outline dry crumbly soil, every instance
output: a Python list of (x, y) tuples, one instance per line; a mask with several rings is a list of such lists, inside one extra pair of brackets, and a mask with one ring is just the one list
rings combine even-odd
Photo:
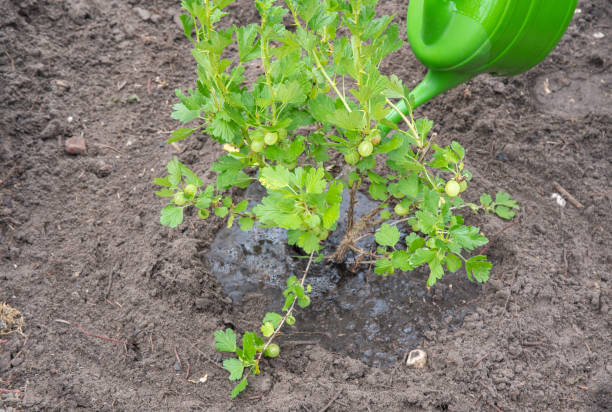
[[(612, 126), (611, 70), (612, 6), (608, 0), (580, 1), (578, 12), (558, 47), (536, 69), (510, 79), (481, 76), (425, 105), (418, 113), (433, 119), (441, 143), (455, 139), (467, 148), (474, 192), (505, 190), (523, 206), (517, 224), (495, 237), (507, 223), (486, 215), (475, 220), (494, 242), (488, 253), (494, 265), (492, 280), (483, 287), (462, 327), (450, 330), (444, 321), (433, 322), (421, 346), (430, 355), (426, 370), (410, 370), (400, 364), (382, 370), (316, 345), (286, 345), (280, 357), (263, 365), (263, 372), (236, 401), (229, 398), (230, 384), (212, 344), (212, 331), (232, 325), (240, 332), (256, 328), (263, 313), (244, 313), (232, 304), (202, 259), (223, 223), (214, 219), (204, 222), (191, 218), (177, 231), (159, 226), (160, 200), (154, 197), (152, 179), (163, 174), (165, 163), (175, 155), (211, 183), (215, 176), (207, 170), (221, 151), (203, 136), (172, 146), (163, 143), (177, 124), (169, 118), (176, 88), (191, 87), (195, 69), (188, 43), (177, 24), (178, 0), (0, 0), (0, 301), (23, 313), (23, 333), (0, 334), (0, 410), (236, 410), (309, 411), (387, 410), (512, 411), (603, 411), (612, 409), (611, 309), (612, 237)], [(407, 46), (383, 66), (412, 85), (425, 74)], [(232, 4), (228, 24), (243, 24), (257, 19), (250, 0)], [(554, 180), (585, 205), (560, 207), (552, 198)], [(80, 136), (87, 142), (86, 154), (69, 156), (64, 149), (67, 138)], [(407, 1), (381, 1), (380, 11), (397, 14), (401, 26)]]

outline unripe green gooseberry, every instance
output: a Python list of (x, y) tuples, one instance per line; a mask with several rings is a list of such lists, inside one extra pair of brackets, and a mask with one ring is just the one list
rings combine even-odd
[(203, 220), (207, 219), (210, 215), (210, 211), (207, 209), (199, 209), (198, 212), (198, 217)]
[(264, 150), (265, 144), (263, 141), (258, 141), (256, 140), (252, 142), (250, 146), (252, 151), (258, 153)]
[(366, 157), (370, 156), (372, 154), (373, 150), (373, 143), (367, 140), (363, 140), (358, 147), (358, 151), (361, 156)]
[(457, 181), (453, 180), (449, 180), (446, 184), (445, 189), (446, 194), (450, 197), (455, 197), (460, 193), (461, 189), (460, 190), (460, 185)]
[(379, 144), (381, 140), (381, 135), (380, 130), (376, 129), (375, 129), (371, 132), (370, 137), (370, 139), (371, 143), (375, 146)]
[(460, 192), (464, 192), (467, 188), (467, 181), (463, 180), (460, 183)]
[(181, 206), (187, 203), (187, 200), (183, 192), (179, 192), (175, 194), (173, 200), (176, 206)]
[(354, 165), (358, 163), (360, 158), (359, 154), (356, 150), (352, 149), (349, 152), (344, 154), (344, 156), (346, 163), (350, 165)]
[(196, 186), (192, 184), (189, 184), (185, 186), (184, 191), (185, 195), (189, 196), (187, 197), (192, 197), (196, 194), (197, 190), (197, 188)]
[(264, 141), (266, 145), (274, 145), (278, 140), (278, 134), (273, 132), (269, 132), (265, 134)]
[(409, 213), (409, 208), (404, 207), (401, 203), (398, 203), (395, 207), (394, 209), (395, 213), (399, 216), (403, 216)]
[(272, 343), (265, 349), (264, 354), (266, 356), (272, 358), (278, 357), (280, 352), (280, 348), (277, 344), (273, 343)]

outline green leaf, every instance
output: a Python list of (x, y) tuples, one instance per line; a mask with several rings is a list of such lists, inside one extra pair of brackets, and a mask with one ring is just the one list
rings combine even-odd
[(299, 236), (297, 244), (307, 253), (309, 254), (320, 249), (319, 238), (311, 232), (309, 230), (308, 232), (304, 232)]
[(452, 150), (458, 155), (461, 160), (463, 160), (465, 156), (465, 150), (462, 145), (455, 141), (452, 141), (451, 146)]
[(258, 27), (254, 24), (236, 28), (236, 34), (240, 59), (241, 62), (247, 62), (259, 58), (261, 55), (260, 41), (257, 37), (258, 31)]
[(201, 111), (200, 109), (196, 110), (191, 110), (186, 107), (183, 103), (177, 103), (173, 105), (173, 111), (171, 117), (176, 120), (180, 121), (184, 123), (187, 123), (199, 117)]
[(403, 250), (396, 250), (391, 254), (392, 262), (393, 267), (399, 269), (403, 271), (408, 271), (414, 268), (410, 261), (410, 254)]
[(226, 207), (216, 207), (214, 210), (214, 212), (217, 217), (223, 218), (228, 215), (229, 209)]
[(436, 254), (436, 256), (428, 263), (430, 270), (430, 274), (427, 281), (427, 286), (434, 286), (437, 281), (443, 277), (444, 271), (442, 265)]
[(260, 183), (266, 188), (272, 190), (277, 190), (285, 188), (289, 185), (292, 180), (292, 173), (286, 168), (279, 165), (275, 167), (266, 167), (261, 170), (259, 178)]
[(482, 255), (477, 255), (467, 260), (465, 264), (467, 275), (470, 280), (471, 281), (475, 280), (480, 283), (484, 282), (488, 280), (492, 264), (487, 260), (486, 256)]
[(237, 347), (236, 344), (236, 334), (232, 329), (228, 328), (225, 332), (221, 330), (214, 332), (214, 337), (216, 344), (215, 348), (221, 352), (235, 352)]
[(244, 368), (242, 361), (236, 358), (232, 358), (223, 360), (223, 368), (230, 372), (229, 380), (234, 381), (241, 379), (243, 374)]
[(172, 228), (174, 228), (181, 224), (183, 220), (183, 208), (171, 205), (168, 205), (162, 209), (161, 214), (160, 223), (165, 226)]
[(306, 175), (305, 181), (304, 185), (307, 193), (314, 194), (318, 194), (323, 193), (327, 185), (324, 176), (325, 172), (323, 168), (316, 168), (318, 169), (311, 168)]
[(174, 195), (174, 191), (168, 188), (164, 188), (160, 190), (155, 192), (156, 195), (163, 198), (173, 197)]
[(253, 360), (255, 356), (256, 352), (256, 338), (257, 336), (255, 332), (244, 332), (242, 341), (243, 347), (243, 355), (244, 359), (249, 360)]
[(171, 143), (179, 141), (184, 139), (188, 137), (192, 134), (193, 134), (195, 130), (190, 128), (180, 128), (172, 132), (172, 137), (166, 141), (168, 142), (166, 143)]
[(247, 377), (246, 377), (242, 379), (242, 381), (236, 386), (235, 386), (231, 392), (231, 397), (234, 398), (240, 393), (245, 390), (248, 384), (247, 379)]
[(276, 88), (276, 98), (284, 104), (301, 104), (306, 100), (306, 96), (299, 81), (294, 80), (287, 83), (280, 84)]
[(172, 185), (167, 177), (164, 178), (154, 178), (153, 182), (154, 184), (162, 186), (171, 187)]
[(273, 334), (275, 329), (273, 324), (270, 322), (265, 322), (260, 328), (261, 331), (264, 337), (269, 337)]
[(241, 217), (238, 222), (241, 229), (241, 230), (246, 231), (250, 230), (253, 227), (254, 223), (254, 219), (249, 217)]
[(515, 216), (515, 212), (514, 212), (509, 208), (505, 206), (496, 206), (495, 209), (495, 213), (501, 218), (508, 220), (512, 219)]
[(389, 259), (383, 258), (385, 259), (380, 259), (376, 261), (374, 271), (375, 274), (386, 276), (390, 275), (394, 273), (394, 268), (391, 260)]
[(340, 109), (336, 109), (333, 113), (328, 113), (327, 121), (343, 129), (350, 130), (361, 130), (365, 125), (365, 119), (363, 113), (360, 111), (355, 110), (349, 113), (344, 107)]
[(462, 264), (462, 262), (460, 258), (453, 254), (449, 253), (446, 257), (445, 260), (446, 266), (449, 271), (453, 273), (454, 273), (461, 268)]
[(450, 230), (450, 234), (453, 239), (457, 243), (463, 248), (469, 251), (473, 250), (477, 247), (484, 245), (488, 243), (488, 239), (484, 236), (479, 233), (479, 228), (471, 226), (459, 226)]
[(516, 201), (515, 201), (511, 199), (509, 194), (505, 193), (506, 192), (499, 191), (496, 195), (495, 203), (499, 205), (503, 205), (512, 208), (516, 209), (520, 209), (520, 208)]
[(387, 187), (385, 184), (375, 183), (371, 183), (369, 187), (369, 192), (373, 199), (381, 201), (385, 201), (387, 194)]
[(382, 246), (386, 246), (393, 247), (399, 241), (400, 237), (400, 232), (396, 226), (392, 226), (386, 223), (383, 223), (378, 231), (376, 232), (375, 237), (376, 242)]
[(262, 322), (265, 323), (271, 323), (275, 329), (279, 327), (281, 322), (283, 318), (281, 315), (273, 312), (268, 312), (264, 317)]
[(412, 256), (411, 259), (413, 266), (417, 267), (425, 263), (429, 263), (435, 256), (435, 252), (429, 249), (424, 248), (420, 248), (415, 251)]
[(483, 206), (487, 207), (492, 203), (492, 199), (491, 196), (485, 193), (483, 193), (480, 198), (480, 202)]
[(314, 99), (310, 99), (308, 102), (308, 109), (313, 118), (319, 122), (324, 123), (328, 123), (328, 118), (332, 112), (333, 113), (335, 109), (333, 100), (328, 96), (324, 94), (320, 94)]

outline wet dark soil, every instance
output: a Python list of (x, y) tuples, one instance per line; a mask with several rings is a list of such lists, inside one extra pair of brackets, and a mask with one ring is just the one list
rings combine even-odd
[[(223, 222), (191, 220), (177, 231), (159, 226), (160, 201), (153, 194), (152, 178), (160, 175), (167, 161), (176, 155), (211, 183), (215, 177), (207, 170), (220, 152), (204, 135), (173, 146), (163, 144), (176, 125), (169, 116), (176, 88), (191, 87), (195, 67), (177, 21), (179, 1), (0, 0), (0, 301), (23, 313), (23, 333), (0, 334), (0, 409), (43, 410), (326, 410), (583, 411), (612, 409), (611, 303), (612, 243), (611, 33), (612, 7), (607, 0), (584, 0), (558, 47), (535, 69), (510, 79), (481, 76), (421, 107), (419, 113), (433, 119), (441, 144), (454, 139), (466, 147), (474, 180), (472, 195), (504, 189), (522, 206), (517, 224), (497, 236), (506, 223), (489, 216), (472, 218), (494, 242), (487, 252), (494, 265), (491, 281), (482, 286), (469, 284), (461, 275), (426, 293), (423, 274), (384, 280), (364, 272), (339, 283), (330, 272), (330, 285), (282, 338), (282, 356), (261, 366), (263, 372), (236, 401), (229, 398), (230, 384), (212, 342), (213, 330), (234, 326), (238, 331), (253, 330), (269, 307), (266, 299), (245, 292), (240, 306), (217, 278), (211, 258), (224, 231)], [(425, 73), (407, 47), (383, 67), (414, 85)], [(407, 369), (400, 361), (405, 351), (420, 347), (428, 353), (428, 365), (422, 370)], [(230, 24), (256, 20), (251, 1), (239, 1), (231, 7)], [(585, 206), (561, 206), (553, 198), (555, 180)], [(65, 153), (66, 139), (83, 136), (87, 149), (82, 155)], [(404, 19), (405, 1), (384, 1), (379, 9)], [(356, 303), (367, 317), (351, 316), (350, 290), (372, 301)], [(391, 296), (398, 283), (408, 282), (409, 303)], [(354, 322), (354, 348), (337, 338)], [(290, 250), (279, 257), (293, 263)], [(381, 326), (396, 309), (390, 326)], [(410, 312), (401, 317), (397, 306), (403, 307)]]

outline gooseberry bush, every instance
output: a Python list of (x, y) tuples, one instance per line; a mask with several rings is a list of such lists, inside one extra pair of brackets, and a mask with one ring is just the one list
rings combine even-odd
[[(477, 227), (465, 225), (459, 211), (492, 212), (505, 219), (513, 218), (517, 204), (501, 191), (494, 199), (483, 193), (478, 203), (463, 202), (462, 196), (472, 176), (464, 166), (465, 150), (456, 140), (444, 147), (435, 143), (431, 120), (414, 117), (412, 111), (403, 116), (403, 128), (386, 119), (400, 101), (414, 105), (410, 93), (397, 76), (380, 73), (381, 61), (402, 46), (397, 25), (392, 23), (392, 16), (376, 17), (376, 0), (254, 0), (261, 22), (244, 26), (223, 27), (220, 23), (233, 0), (182, 0), (186, 13), (180, 16), (186, 37), (193, 43), (192, 55), (197, 63), (197, 78), (194, 89), (175, 92), (180, 102), (174, 105), (172, 117), (188, 125), (173, 132), (169, 144), (202, 132), (225, 149), (210, 169), (216, 172), (216, 183), (204, 186), (202, 179), (175, 158), (167, 164), (168, 176), (153, 181), (164, 188), (155, 193), (170, 200), (161, 212), (161, 224), (174, 228), (183, 222), (185, 208), (196, 208), (199, 219), (208, 219), (211, 213), (246, 231), (255, 225), (287, 229), (288, 243), (302, 249), (310, 257), (305, 274), (288, 278), (282, 313), (266, 313), (259, 332), (244, 332), (240, 348), (234, 330), (215, 331), (216, 350), (235, 354), (222, 363), (232, 381), (239, 381), (230, 395), (234, 397), (246, 388), (249, 375), (259, 375), (261, 356), (278, 357), (279, 346), (272, 342), (285, 323), (294, 324), (294, 307), (306, 308), (309, 304), (311, 287), (304, 282), (311, 263), (325, 259), (342, 262), (350, 249), (355, 253), (357, 262), (374, 265), (374, 273), (385, 276), (426, 265), (430, 271), (426, 286), (431, 287), (448, 271), (455, 272), (463, 268), (471, 281), (486, 282), (492, 265), (484, 255), (469, 256), (475, 249), (489, 242)], [(338, 227), (342, 198), (348, 197), (347, 226), (343, 239), (331, 255), (322, 256), (323, 242)], [(358, 220), (353, 219), (357, 192), (365, 189), (378, 205)], [(250, 184), (261, 184), (268, 193), (259, 202), (239, 197)], [(356, 245), (364, 236), (374, 236), (377, 247), (366, 251)]]

